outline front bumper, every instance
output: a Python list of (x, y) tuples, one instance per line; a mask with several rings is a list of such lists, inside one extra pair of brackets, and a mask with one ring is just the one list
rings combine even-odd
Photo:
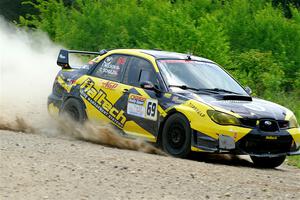
[(253, 130), (236, 143), (236, 148), (243, 153), (256, 156), (261, 155), (263, 156), (268, 155), (280, 155), (285, 154), (285, 155), (289, 153), (295, 152), (300, 149), (299, 148), (291, 135), (288, 131), (268, 132), (264, 132), (257, 130)]
[(298, 151), (292, 152), (288, 152), (287, 155), (289, 156), (300, 155), (300, 148)]
[(225, 135), (220, 134), (218, 139), (211, 138), (205, 134), (199, 132), (195, 132), (193, 139), (193, 149), (199, 149), (204, 152), (225, 153), (230, 153), (240, 155), (247, 155), (261, 157), (274, 157), (284, 155), (300, 155), (300, 147), (299, 142), (297, 139), (300, 134), (299, 130), (292, 132), (289, 130), (282, 130), (274, 132), (264, 132), (257, 129), (252, 129), (251, 131), (239, 140), (237, 141), (232, 137)]

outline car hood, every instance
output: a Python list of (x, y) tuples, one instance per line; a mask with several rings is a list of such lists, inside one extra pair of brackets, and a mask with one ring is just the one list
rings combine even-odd
[(207, 104), (217, 110), (220, 108), (233, 112), (245, 118), (259, 119), (264, 118), (271, 118), (277, 120), (284, 120), (286, 115), (287, 109), (279, 105), (272, 102), (260, 99), (247, 96), (225, 95), (226, 94), (221, 95), (219, 94), (213, 95), (189, 93), (189, 96), (186, 92), (185, 96), (193, 99)]

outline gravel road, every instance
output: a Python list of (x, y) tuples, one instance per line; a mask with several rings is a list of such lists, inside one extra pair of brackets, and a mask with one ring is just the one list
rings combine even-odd
[(300, 199), (300, 169), (283, 165), (277, 169), (267, 170), (253, 168), (251, 163), (244, 159), (232, 159), (221, 157), (210, 159), (205, 158), (193, 160), (185, 160), (107, 147), (83, 141), (63, 138), (48, 137), (43, 135), (18, 133), (7, 131), (0, 131), (0, 199)]

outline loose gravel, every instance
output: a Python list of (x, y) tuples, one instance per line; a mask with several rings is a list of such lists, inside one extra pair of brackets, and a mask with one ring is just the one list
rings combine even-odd
[(201, 158), (202, 154), (196, 156), (200, 157), (193, 160), (187, 160), (138, 152), (107, 147), (83, 141), (63, 138), (48, 137), (43, 135), (21, 133), (5, 131), (0, 131), (0, 199), (112, 199), (215, 199), (300, 199), (300, 170), (285, 164), (276, 169), (255, 169), (251, 162), (246, 159), (237, 159), (231, 160), (224, 157), (213, 159)]

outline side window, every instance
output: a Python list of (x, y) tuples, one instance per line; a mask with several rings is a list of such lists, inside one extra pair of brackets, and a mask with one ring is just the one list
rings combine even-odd
[(114, 81), (121, 81), (121, 78), (124, 71), (127, 63), (129, 59), (128, 60), (128, 56), (122, 55), (111, 55), (107, 57), (104, 60), (99, 63), (93, 72), (92, 75), (97, 77)]
[(159, 83), (156, 77), (156, 74), (151, 63), (144, 59), (135, 57), (132, 57), (132, 60), (129, 64), (126, 70), (124, 77), (124, 83), (130, 85), (138, 87), (140, 87), (140, 83), (144, 81), (151, 81), (153, 84), (158, 85), (159, 85)]

